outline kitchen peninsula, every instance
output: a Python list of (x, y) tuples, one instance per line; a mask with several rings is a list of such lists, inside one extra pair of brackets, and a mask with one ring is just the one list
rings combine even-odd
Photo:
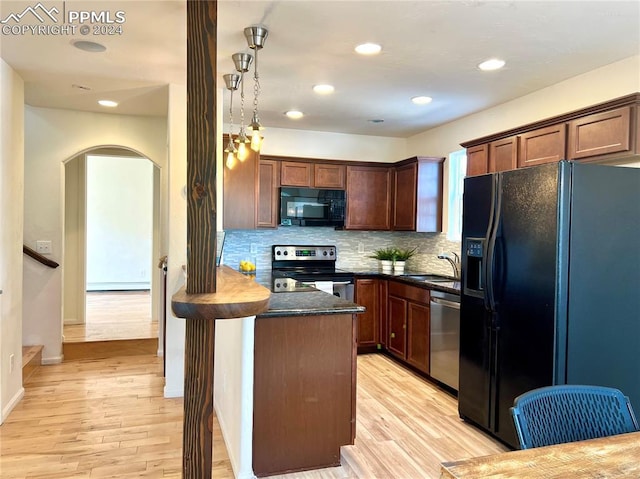
[[(356, 314), (364, 311), (363, 307), (310, 287), (300, 287), (292, 291), (271, 293), (267, 310), (253, 317), (216, 321), (214, 404), (236, 477), (262, 476), (331, 466), (340, 464), (340, 446), (353, 443), (355, 435), (356, 353)], [(248, 286), (256, 282), (270, 287), (271, 277), (266, 272), (255, 279), (251, 276), (241, 278)]]

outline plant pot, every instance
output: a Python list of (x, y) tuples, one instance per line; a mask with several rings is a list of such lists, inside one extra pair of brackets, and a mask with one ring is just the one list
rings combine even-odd
[(380, 260), (380, 264), (381, 272), (384, 274), (392, 274), (393, 265), (393, 261), (389, 260)]
[(395, 261), (393, 265), (393, 274), (396, 275), (400, 275), (404, 274), (405, 266), (406, 261)]

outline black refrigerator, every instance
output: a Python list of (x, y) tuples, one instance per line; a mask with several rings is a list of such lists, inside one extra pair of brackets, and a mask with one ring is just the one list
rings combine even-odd
[(509, 410), (518, 395), (534, 388), (557, 384), (586, 384), (616, 387), (630, 397), (634, 410), (640, 411), (640, 169), (561, 161), (557, 163), (467, 178), (464, 182), (463, 211), (461, 316), (460, 335), (459, 413), (462, 418), (473, 423), (513, 447), (519, 447)]

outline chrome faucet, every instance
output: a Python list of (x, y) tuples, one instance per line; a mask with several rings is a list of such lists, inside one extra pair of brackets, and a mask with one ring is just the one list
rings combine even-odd
[[(461, 267), (460, 258), (458, 254), (454, 252), (448, 253), (450, 252), (444, 252), (437, 255), (438, 259), (443, 259), (448, 261), (452, 267), (454, 274), (455, 279), (460, 279), (461, 273)], [(453, 255), (453, 258), (450, 256)]]

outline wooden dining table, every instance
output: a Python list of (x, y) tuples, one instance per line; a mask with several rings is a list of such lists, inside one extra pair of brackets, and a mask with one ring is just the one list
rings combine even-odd
[(441, 479), (565, 479), (583, 479), (640, 478), (640, 432), (629, 433), (601, 438), (509, 452), (457, 461), (442, 463), (441, 472)]

